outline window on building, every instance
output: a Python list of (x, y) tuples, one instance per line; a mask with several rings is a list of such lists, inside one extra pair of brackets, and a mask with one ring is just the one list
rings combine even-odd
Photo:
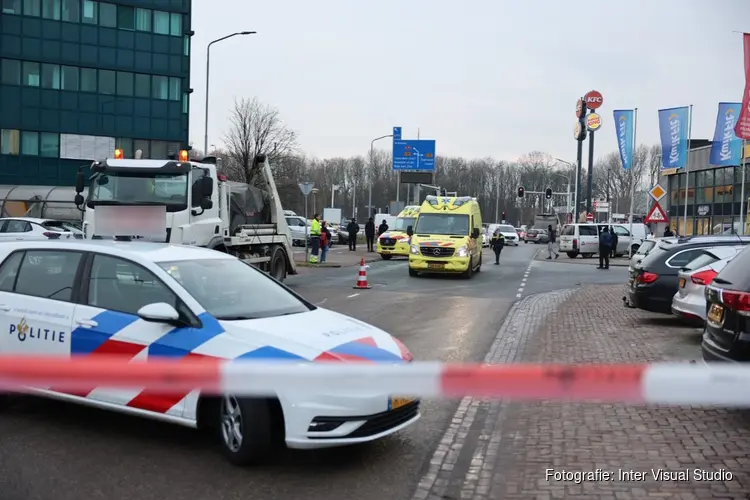
[(21, 83), (21, 64), (19, 60), (4, 59), (0, 62), (2, 65), (2, 76), (1, 80), (3, 84), (20, 85)]
[(168, 155), (169, 154), (179, 155), (179, 152), (181, 148), (181, 144), (178, 142), (172, 142), (167, 144)]
[(93, 0), (83, 0), (82, 22), (88, 24), (98, 24), (98, 3)]
[(183, 93), (182, 102), (182, 113), (186, 115), (189, 111), (189, 95), (187, 92)]
[(97, 86), (97, 70), (88, 68), (80, 68), (80, 90), (84, 92), (96, 92), (98, 87)]
[(30, 131), (22, 131), (21, 136), (21, 155), (38, 156), (39, 154), (39, 133)]
[(182, 14), (176, 13), (170, 13), (170, 34), (174, 36), (182, 36)]
[(41, 17), (41, 0), (24, 0), (24, 8), (23, 12), (25, 16)]
[(148, 9), (137, 8), (135, 12), (135, 30), (149, 32), (151, 31), (151, 11)]
[(189, 56), (190, 54), (190, 49), (191, 37), (186, 35), (187, 36), (184, 36), (183, 48), (183, 52), (184, 56)]
[(105, 3), (99, 3), (99, 25), (105, 27), (117, 27), (117, 6), (113, 4)]
[(60, 20), (61, 16), (61, 0), (42, 0), (42, 17), (48, 19), (56, 20)]
[(168, 154), (168, 147), (167, 142), (163, 141), (151, 141), (151, 158), (156, 159), (166, 159)]
[(151, 97), (151, 86), (150, 75), (140, 74), (135, 74), (135, 96), (138, 97), (147, 98)]
[(74, 91), (79, 91), (79, 68), (71, 66), (61, 66), (61, 87), (63, 90)]
[(168, 35), (170, 31), (170, 17), (169, 13), (160, 11), (153, 11), (153, 29), (154, 33)]
[(43, 88), (56, 89), (60, 89), (60, 66), (52, 64), (42, 64), (42, 80), (41, 85)]
[(0, 130), (0, 153), (7, 155), (19, 155), (20, 149), (19, 145), (20, 143), (20, 134), (18, 130), (6, 129)]
[(134, 7), (128, 6), (117, 6), (117, 17), (118, 21), (117, 26), (120, 29), (131, 30), (135, 30), (135, 11)]
[(134, 89), (134, 74), (127, 72), (117, 72), (117, 94), (124, 96), (132, 96)]
[(142, 153), (142, 158), (145, 159), (151, 158), (150, 153), (150, 145), (148, 140), (143, 140), (137, 139), (133, 141), (134, 155), (139, 149)]
[(116, 74), (114, 71), (106, 70), (99, 70), (99, 86), (98, 84), (99, 93), (106, 94), (115, 94), (116, 90)]
[(156, 99), (167, 100), (169, 94), (168, 81), (169, 81), (168, 77), (162, 76), (158, 76), (154, 75), (152, 78), (152, 97)]
[(133, 140), (129, 138), (117, 138), (116, 141), (116, 148), (123, 150), (123, 154), (124, 158), (134, 158)]
[(173, 77), (169, 79), (169, 99), (173, 101), (180, 101), (180, 97), (182, 92), (181, 85), (181, 79)]
[(40, 133), (40, 150), (41, 156), (55, 158), (59, 157), (59, 140), (60, 136), (56, 133)]
[(23, 61), (23, 76), (22, 80), (24, 85), (28, 86), (37, 87), (40, 85), (40, 64), (35, 62)]
[(70, 22), (80, 22), (81, 6), (81, 0), (62, 0), (62, 20)]
[(2, 0), (2, 14), (10, 14), (21, 15), (22, 11), (21, 9), (22, 5), (21, 0)]

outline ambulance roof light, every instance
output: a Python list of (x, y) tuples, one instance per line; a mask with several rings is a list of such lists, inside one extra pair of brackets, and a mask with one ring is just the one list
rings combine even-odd
[(187, 150), (180, 150), (179, 155), (179, 161), (184, 162), (190, 161), (189, 160), (189, 155)]
[(120, 160), (124, 158), (123, 150), (119, 148), (116, 148), (114, 152), (114, 158)]

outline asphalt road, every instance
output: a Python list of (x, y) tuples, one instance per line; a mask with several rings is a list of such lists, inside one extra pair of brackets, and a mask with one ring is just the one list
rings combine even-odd
[[(244, 499), (346, 499), (371, 500), (410, 498), (457, 406), (457, 401), (424, 401), (422, 420), (396, 436), (363, 446), (322, 451), (282, 451), (264, 466), (244, 469), (231, 466), (216, 451), (210, 438), (195, 431), (73, 405), (20, 396), (10, 407), (0, 412), (0, 498), (7, 500), (105, 498), (109, 500), (126, 499)], [(319, 269), (287, 279), (290, 286), (315, 304), (367, 321), (399, 337), (421, 360), (482, 361), (512, 304), (522, 296), (588, 282), (624, 282), (624, 270), (596, 271), (593, 266), (567, 264), (561, 261), (532, 261), (535, 252), (544, 248), (533, 244), (504, 249), (499, 266), (492, 265), (492, 254), (485, 250), (483, 270), (470, 281), (455, 277), (409, 277), (404, 260), (381, 261), (371, 264), (367, 274), (372, 290), (354, 290), (357, 268)]]

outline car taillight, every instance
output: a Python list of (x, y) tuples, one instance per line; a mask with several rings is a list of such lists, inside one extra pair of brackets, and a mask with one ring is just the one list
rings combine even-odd
[(707, 270), (691, 275), (691, 281), (698, 285), (707, 285), (711, 283), (718, 273), (713, 270)]
[(724, 290), (721, 290), (720, 295), (722, 303), (729, 308), (744, 316), (750, 316), (750, 293)]
[(659, 277), (659, 275), (655, 273), (647, 272), (643, 271), (637, 278), (637, 282), (644, 284), (649, 284), (655, 282)]
[(60, 237), (60, 233), (52, 232), (45, 232), (42, 234), (46, 237), (50, 239), (57, 239)]
[(578, 241), (577, 239), (573, 239), (572, 245), (573, 249), (576, 249), (578, 245)]

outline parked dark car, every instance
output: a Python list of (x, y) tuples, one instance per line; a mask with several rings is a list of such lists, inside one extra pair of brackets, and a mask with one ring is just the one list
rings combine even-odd
[(727, 264), (706, 289), (707, 317), (702, 344), (703, 360), (708, 361), (750, 362), (750, 248), (746, 248)]
[(539, 244), (542, 243), (549, 243), (549, 235), (546, 229), (533, 228), (528, 230), (525, 236), (524, 241), (526, 243), (531, 242)]
[(706, 249), (717, 246), (732, 245), (750, 245), (750, 237), (733, 235), (727, 236), (718, 235), (716, 236), (696, 236), (673, 239), (662, 239), (657, 244), (645, 257), (641, 262), (635, 265), (630, 273), (629, 282), (625, 299), (626, 305), (654, 312), (672, 314), (671, 307), (673, 298), (679, 286), (679, 279), (678, 274), (681, 268), (700, 255)]

